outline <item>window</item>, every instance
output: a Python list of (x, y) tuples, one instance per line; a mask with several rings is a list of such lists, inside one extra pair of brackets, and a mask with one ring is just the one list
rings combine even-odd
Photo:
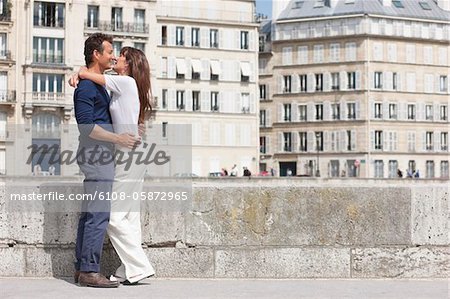
[(318, 120), (323, 120), (323, 104), (316, 104), (315, 107), (315, 119)]
[(440, 164), (440, 168), (441, 178), (445, 178), (448, 179), (449, 177), (449, 161), (441, 161)]
[(242, 113), (250, 113), (250, 94), (248, 93), (241, 93), (241, 99)]
[(402, 1), (398, 0), (393, 0), (392, 3), (395, 7), (400, 8), (404, 8)]
[(375, 72), (374, 75), (374, 88), (376, 89), (380, 89), (382, 88), (382, 84), (383, 76), (382, 72)]
[(407, 132), (407, 141), (408, 151), (411, 152), (415, 152), (416, 148), (416, 133), (414, 132)]
[(291, 93), (292, 82), (291, 78), (292, 79), (290, 75), (286, 76), (284, 76), (284, 83), (283, 92), (286, 93)]
[(45, 138), (60, 139), (60, 128), (61, 120), (58, 116), (47, 113), (43, 113), (41, 114), (33, 115), (32, 120), (32, 135), (33, 139), (36, 138), (40, 139), (41, 138)]
[(316, 151), (323, 151), (324, 149), (324, 138), (323, 140), (324, 135), (323, 132), (319, 131), (321, 132), (315, 132), (316, 144)]
[(374, 163), (374, 177), (377, 178), (383, 178), (384, 176), (384, 164), (383, 160), (375, 160)]
[(441, 151), (447, 151), (448, 149), (448, 132), (441, 132), (440, 139)]
[(352, 145), (354, 141), (352, 141), (352, 132), (351, 130), (347, 130), (346, 133), (346, 137), (347, 151), (351, 151), (352, 149)]
[(260, 123), (260, 127), (266, 127), (266, 114), (267, 114), (266, 110), (260, 110), (259, 116), (261, 117), (259, 117)]
[(314, 48), (314, 63), (319, 63), (324, 62), (324, 46), (322, 45), (315, 45)]
[(298, 105), (299, 113), (299, 120), (302, 121), (307, 121), (307, 105)]
[(304, 3), (304, 1), (295, 1), (293, 7), (293, 9), (301, 9)]
[(397, 90), (398, 88), (398, 77), (397, 73), (394, 72), (392, 75), (392, 86), (393, 90)]
[(433, 132), (426, 132), (426, 150), (430, 151), (433, 150), (433, 146), (434, 136)]
[(389, 163), (388, 167), (389, 172), (388, 177), (391, 178), (396, 178), (397, 176), (398, 165), (398, 161), (396, 160), (389, 160)]
[(397, 104), (395, 104), (391, 103), (390, 105), (389, 103), (389, 119), (397, 119)]
[(162, 125), (162, 137), (165, 138), (167, 137), (168, 129), (167, 131), (168, 125), (168, 123), (167, 122), (163, 122)]
[(63, 75), (53, 74), (34, 73), (33, 76), (33, 92), (44, 93), (63, 93), (63, 82), (64, 80)]
[(307, 150), (307, 132), (299, 132), (299, 151), (304, 152), (308, 151)]
[(167, 45), (167, 26), (162, 26), (161, 29), (161, 45)]
[(356, 119), (356, 103), (347, 103), (347, 119), (352, 120), (352, 119)]
[(219, 111), (219, 103), (218, 99), (219, 93), (217, 92), (211, 92), (211, 103), (210, 101), (211, 107), (211, 111), (214, 112)]
[(440, 108), (440, 120), (445, 121), (448, 119), (448, 106), (446, 105), (441, 105)]
[(112, 29), (114, 31), (123, 31), (123, 23), (122, 12), (122, 8), (116, 7), (112, 7), (111, 19)]
[(134, 47), (140, 50), (145, 53), (145, 43), (139, 42), (135, 42), (134, 45)]
[(167, 78), (168, 72), (168, 68), (167, 57), (162, 57), (161, 60), (161, 77), (163, 78)]
[(163, 89), (162, 92), (161, 106), (163, 106), (160, 108), (165, 109), (167, 109), (168, 103), (167, 104), (168, 98), (168, 91), (167, 89)]
[(382, 150), (383, 148), (383, 131), (375, 131), (375, 150)]
[(335, 120), (340, 120), (340, 104), (338, 103), (333, 103), (332, 105), (331, 103), (332, 119)]
[(356, 89), (356, 72), (348, 72), (347, 75), (347, 89), (353, 90)]
[(88, 28), (98, 28), (99, 24), (98, 25), (99, 7), (97, 6), (88, 5), (87, 20), (87, 24), (86, 24)]
[(434, 168), (435, 168), (434, 165), (434, 161), (430, 160), (427, 160), (426, 163), (426, 178), (433, 178), (435, 177)]
[(64, 39), (56, 38), (33, 37), (33, 63), (54, 63), (59, 64), (64, 63), (64, 55), (63, 57), (64, 49)]
[(340, 44), (336, 43), (337, 44), (331, 44), (330, 47), (330, 61), (333, 62), (339, 62), (340, 60)]
[(300, 92), (306, 92), (307, 90), (307, 75), (305, 74), (301, 74), (303, 75), (299, 75), (300, 87)]
[(266, 137), (261, 136), (260, 139), (260, 152), (261, 154), (265, 154), (267, 151), (266, 141)]
[(340, 90), (340, 74), (338, 73), (331, 73), (331, 89), (334, 90)]
[(439, 80), (440, 92), (447, 92), (448, 89), (447, 76), (442, 76), (442, 74), (439, 78)]
[(431, 8), (429, 4), (430, 3), (424, 2), (419, 2), (419, 3), (423, 10), (431, 10)]
[(266, 39), (264, 35), (260, 35), (259, 38), (259, 52), (264, 52), (266, 43)]
[(249, 32), (247, 31), (241, 31), (240, 34), (240, 47), (242, 50), (246, 50), (249, 49)]
[(112, 44), (113, 48), (114, 54), (117, 58), (118, 57), (120, 56), (120, 51), (122, 47), (122, 42), (117, 41), (113, 41), (113, 46)]
[(287, 152), (291, 152), (292, 150), (292, 136), (291, 132), (284, 132), (283, 135), (283, 151)]
[(185, 110), (184, 93), (185, 92), (181, 90), (177, 90), (176, 95), (176, 108), (179, 110)]
[(218, 30), (216, 29), (210, 29), (210, 47), (213, 48), (218, 48), (219, 46), (219, 44), (218, 39), (219, 41), (218, 34)]
[(425, 114), (426, 120), (433, 120), (433, 105), (426, 105), (425, 108)]
[(176, 30), (176, 45), (179, 46), (183, 46), (184, 44), (184, 27), (178, 27), (177, 25)]
[(260, 83), (259, 88), (260, 99), (263, 100), (267, 99), (266, 96), (266, 84), (261, 84)]
[(198, 28), (192, 28), (191, 31), (191, 46), (194, 47), (199, 47), (200, 45), (200, 29)]
[(382, 103), (375, 103), (374, 106), (374, 110), (375, 114), (374, 112), (375, 119), (382, 119), (383, 117), (383, 112), (382, 114), (383, 109), (382, 107)]
[(415, 120), (416, 118), (416, 108), (415, 104), (408, 104), (407, 109), (408, 116), (408, 120)]
[(192, 110), (195, 111), (200, 111), (201, 106), (200, 105), (200, 91), (192, 91)]
[(64, 11), (65, 5), (61, 3), (41, 2), (34, 2), (34, 15), (33, 22), (34, 26), (45, 27), (53, 27), (64, 28)]
[(315, 74), (315, 77), (316, 81), (315, 79), (316, 85), (315, 90), (318, 91), (323, 91), (323, 74)]
[(143, 9), (135, 9), (134, 12), (134, 28), (135, 32), (141, 33), (145, 33), (146, 32), (145, 23), (145, 10)]
[(291, 120), (291, 104), (283, 104), (283, 109), (284, 121), (290, 122)]
[(356, 59), (356, 43), (352, 42), (353, 43), (346, 43), (346, 61), (355, 61)]

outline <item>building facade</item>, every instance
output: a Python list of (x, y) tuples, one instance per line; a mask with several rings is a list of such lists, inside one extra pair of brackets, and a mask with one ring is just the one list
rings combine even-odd
[(191, 126), (192, 134), (192, 174), (202, 176), (219, 174), (222, 168), (229, 170), (236, 164), (241, 176), (243, 167), (249, 168), (254, 173), (258, 168), (258, 127), (257, 76), (256, 67), (258, 59), (257, 45), (258, 25), (254, 19), (255, 1), (247, 1), (224, 0), (225, 1), (164, 1), (158, 2), (157, 24), (158, 28), (157, 49), (157, 59), (160, 63), (157, 75), (157, 113), (155, 122), (164, 128), (173, 124), (186, 124)]
[[(194, 174), (203, 175), (218, 171), (223, 167), (231, 167), (232, 163), (256, 169), (258, 164), (257, 140), (253, 137), (258, 135), (257, 120), (258, 103), (256, 99), (257, 77), (252, 69), (257, 64), (257, 51), (256, 47), (257, 25), (253, 19), (255, 1), (158, 1), (154, 0), (74, 1), (65, 0), (47, 1), (17, 0), (13, 1), (0, 1), (0, 101), (0, 173), (11, 175), (29, 175), (33, 173), (37, 163), (33, 155), (31, 163), (26, 163), (30, 155), (29, 145), (59, 145), (63, 149), (77, 150), (77, 135), (73, 107), (73, 89), (68, 84), (68, 78), (84, 63), (83, 48), (85, 39), (94, 32), (102, 32), (114, 36), (114, 49), (116, 56), (124, 45), (142, 49), (146, 54), (150, 63), (156, 116), (151, 123), (165, 125), (174, 123), (192, 125), (193, 142), (195, 150), (193, 160)], [(78, 173), (77, 164), (63, 165), (55, 163), (56, 174), (71, 175)], [(50, 166), (49, 157), (40, 162), (41, 173), (47, 174)]]
[[(333, 1), (285, 1), (283, 6), (274, 7), (275, 19), (261, 31), (260, 42), (260, 142), (261, 168), (275, 167), (281, 175), (293, 174), (305, 176), (395, 178), (399, 170), (404, 174), (418, 172), (422, 178), (449, 178), (449, 152), (448, 145), (449, 123), (448, 113), (449, 99), (449, 61), (450, 15), (448, 1), (386, 1), (337, 0)], [(270, 35), (271, 40), (268, 45), (263, 44)]]

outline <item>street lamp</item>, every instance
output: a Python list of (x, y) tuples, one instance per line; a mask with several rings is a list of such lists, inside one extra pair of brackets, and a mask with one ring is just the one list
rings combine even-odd
[(319, 143), (319, 138), (321, 137), (321, 133), (320, 132), (316, 132), (315, 134), (316, 140), (317, 156), (316, 175), (315, 173), (316, 177), (320, 177), (319, 156), (319, 150), (320, 152)]

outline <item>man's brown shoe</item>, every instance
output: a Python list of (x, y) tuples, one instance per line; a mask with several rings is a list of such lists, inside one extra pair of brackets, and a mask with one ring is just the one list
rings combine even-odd
[(106, 277), (99, 273), (93, 272), (80, 272), (78, 280), (80, 286), (92, 287), (103, 288), (115, 288), (119, 286), (118, 282), (111, 281), (106, 278)]
[(77, 283), (78, 283), (79, 279), (79, 276), (81, 272), (77, 270), (76, 272), (75, 270), (74, 277), (74, 282)]

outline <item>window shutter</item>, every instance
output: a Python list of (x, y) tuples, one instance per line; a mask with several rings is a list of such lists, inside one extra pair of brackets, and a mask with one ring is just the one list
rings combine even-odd
[(175, 79), (176, 75), (176, 61), (175, 57), (171, 56), (172, 57), (168, 57), (167, 62), (168, 60), (168, 78)]
[(186, 67), (186, 71), (185, 78), (188, 80), (190, 80), (192, 76), (192, 70), (191, 59), (190, 57), (186, 57), (185, 60)]
[(253, 30), (252, 29), (249, 33), (249, 51), (254, 51), (255, 49), (255, 33), (257, 33), (257, 31)]
[(299, 87), (300, 83), (299, 76), (298, 74), (292, 74), (291, 79), (292, 77), (292, 92), (294, 93), (298, 93), (299, 91)]
[(298, 152), (299, 144), (299, 133), (297, 132), (291, 132), (292, 144), (292, 152)]
[(278, 132), (278, 148), (279, 152), (284, 152), (284, 148), (283, 147), (284, 143), (284, 139), (283, 132)]
[(356, 90), (361, 90), (362, 88), (361, 73), (360, 71), (356, 71), (355, 74), (356, 80), (355, 78), (356, 84)]
[(361, 119), (361, 115), (360, 111), (361, 107), (360, 102), (358, 99), (355, 103), (355, 114), (356, 120), (357, 120)]
[(330, 150), (330, 133), (329, 131), (325, 131), (323, 132), (324, 136), (324, 140), (323, 138), (324, 141), (323, 148), (325, 152), (329, 152)]
[(405, 102), (401, 102), (398, 104), (399, 108), (398, 119), (401, 120), (407, 120), (407, 103)]
[(339, 131), (340, 136), (339, 137), (340, 147), (340, 151), (347, 151), (347, 132), (344, 130), (340, 130), (342, 131)]
[(307, 151), (310, 152), (314, 152), (315, 150), (315, 136), (314, 132), (307, 132)]
[(328, 92), (331, 91), (331, 73), (329, 72), (325, 72), (324, 75), (324, 91)]
[(375, 119), (375, 102), (373, 100), (369, 100), (369, 106), (368, 108), (370, 112), (370, 118), (371, 120)]
[(313, 73), (309, 73), (307, 76), (307, 92), (309, 92), (311, 93), (315, 91), (315, 77)]
[(201, 107), (201, 111), (205, 112), (209, 112), (211, 111), (210, 98), (210, 92), (206, 90), (202, 90), (201, 93), (201, 102), (202, 100)]
[(426, 151), (426, 132), (424, 131), (422, 131), (422, 151)]
[(312, 121), (315, 120), (315, 107), (313, 102), (308, 102), (307, 105), (307, 119), (308, 121)]
[(250, 93), (250, 113), (252, 114), (256, 113), (256, 102), (255, 95), (254, 93)]
[(168, 40), (168, 45), (171, 46), (175, 46), (176, 44), (176, 27), (173, 25), (169, 25), (167, 26)]
[(278, 103), (278, 122), (284, 122), (283, 113), (283, 105), (282, 103)]
[(347, 111), (346, 102), (344, 101), (340, 101), (340, 119), (343, 120), (347, 120)]
[(356, 150), (356, 145), (357, 141), (356, 140), (356, 130), (351, 130), (351, 150), (354, 151)]
[(385, 79), (384, 88), (386, 90), (393, 90), (393, 72), (385, 72), (385, 74), (383, 75)]
[(185, 41), (184, 45), (187, 47), (191, 47), (191, 28), (190, 26), (186, 26), (185, 29)]
[(323, 114), (323, 118), (326, 122), (327, 121), (331, 119), (331, 105), (330, 101), (325, 101), (324, 104), (323, 109), (324, 107)]
[(389, 119), (389, 102), (385, 100), (384, 99), (382, 106), (383, 104), (383, 119), (385, 120)]
[(441, 151), (440, 144), (440, 138), (441, 132), (437, 131), (435, 131), (434, 134), (434, 151), (436, 152)]
[(297, 122), (299, 120), (298, 111), (298, 106), (296, 102), (292, 102), (291, 105), (291, 117), (292, 115), (291, 121), (293, 122)]
[(440, 105), (437, 103), (436, 102), (433, 106), (433, 119), (434, 121), (438, 121), (440, 118)]
[(168, 92), (168, 97), (167, 102), (168, 100), (167, 106), (168, 104), (168, 110), (171, 111), (175, 111), (176, 109), (176, 90), (174, 89), (169, 89)]
[(388, 141), (389, 136), (389, 132), (387, 131), (383, 131), (382, 134), (383, 132), (382, 136), (383, 140), (382, 141), (383, 151), (387, 151), (388, 150), (389, 140)]
[(370, 132), (371, 149), (373, 152), (375, 149), (375, 132), (376, 131), (372, 130)]
[(417, 119), (418, 121), (422, 121), (425, 120), (425, 104), (422, 102), (421, 102), (416, 105), (417, 111)]

